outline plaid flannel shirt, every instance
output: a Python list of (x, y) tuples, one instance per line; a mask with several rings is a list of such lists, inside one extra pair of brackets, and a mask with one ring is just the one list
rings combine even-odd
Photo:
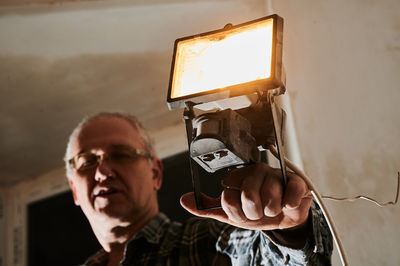
[[(312, 205), (311, 216), (313, 233), (307, 240), (306, 245), (301, 249), (294, 249), (277, 244), (267, 231), (247, 230), (234, 227), (214, 220), (198, 218), (191, 218), (183, 224), (170, 221), (165, 214), (161, 213), (157, 216), (134, 237), (127, 245), (124, 259), (120, 265), (216, 265), (220, 266), (231, 265), (331, 265), (330, 259), (332, 252), (332, 238), (326, 222), (318, 208)], [(108, 254), (102, 249), (88, 259), (84, 265), (90, 266), (99, 265), (106, 265), (108, 260)]]

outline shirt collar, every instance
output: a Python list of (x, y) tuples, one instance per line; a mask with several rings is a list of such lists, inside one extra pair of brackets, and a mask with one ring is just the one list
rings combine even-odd
[(138, 239), (143, 238), (147, 240), (147, 242), (154, 244), (159, 244), (161, 237), (162, 237), (165, 230), (165, 225), (170, 224), (170, 220), (165, 214), (160, 212), (139, 232), (133, 237), (131, 241), (137, 240)]

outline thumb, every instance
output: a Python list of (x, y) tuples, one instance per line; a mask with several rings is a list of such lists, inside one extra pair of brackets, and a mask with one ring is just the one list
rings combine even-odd
[[(202, 200), (203, 206), (208, 207), (212, 209), (202, 210), (197, 209), (194, 193), (192, 191), (181, 196), (180, 201), (182, 207), (192, 214), (200, 217), (216, 219), (222, 222), (228, 222), (228, 217), (225, 213), (220, 206), (221, 204), (220, 198), (213, 198), (208, 196), (204, 194), (201, 194), (201, 198)], [(217, 205), (219, 207), (213, 207)]]

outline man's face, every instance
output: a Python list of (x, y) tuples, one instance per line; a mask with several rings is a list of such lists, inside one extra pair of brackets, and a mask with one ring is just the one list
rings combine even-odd
[[(107, 218), (108, 220), (129, 221), (148, 215), (148, 211), (154, 214), (158, 212), (158, 206), (156, 192), (161, 187), (161, 180), (162, 168), (160, 160), (156, 158), (150, 163), (147, 158), (138, 156), (136, 160), (128, 163), (117, 163), (112, 160), (101, 160), (97, 167), (80, 171), (78, 170), (73, 170), (69, 178), (71, 188), (73, 192), (75, 204), (80, 206), (87, 217), (89, 221)], [(84, 127), (72, 143), (69, 156), (72, 157), (83, 152), (91, 152), (99, 155), (111, 152), (115, 147), (131, 149), (139, 149), (144, 150), (143, 144), (136, 129), (128, 122), (120, 118), (108, 117), (104, 117), (91, 122)]]

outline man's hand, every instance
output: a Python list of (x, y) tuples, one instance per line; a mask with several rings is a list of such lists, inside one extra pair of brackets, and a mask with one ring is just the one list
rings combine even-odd
[(198, 210), (196, 206), (193, 192), (185, 194), (181, 197), (181, 203), (184, 208), (193, 214), (197, 216), (210, 218), (239, 227), (247, 229), (260, 230), (272, 230), (276, 229), (301, 228), (306, 224), (312, 199), (309, 196), (309, 190), (302, 178), (292, 173), (288, 173), (288, 182), (284, 190), (282, 184), (281, 170), (272, 168), (262, 162), (250, 167), (237, 169), (231, 172), (224, 182), (229, 188), (225, 188), (220, 198), (216, 199), (203, 195), (203, 201), (212, 205), (216, 205), (220, 202), (222, 209)]

